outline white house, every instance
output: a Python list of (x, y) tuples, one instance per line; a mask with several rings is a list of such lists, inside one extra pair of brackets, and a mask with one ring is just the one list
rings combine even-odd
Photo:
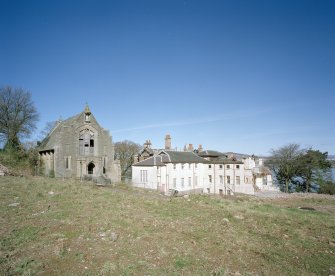
[(177, 190), (179, 194), (190, 193), (207, 193), (225, 195), (239, 193), (254, 194), (254, 190), (252, 182), (246, 184), (244, 181), (244, 164), (243, 162), (228, 158), (224, 155), (220, 156), (214, 160), (209, 157), (205, 158), (200, 155), (207, 155), (199, 152), (199, 155), (193, 152), (185, 151), (162, 150), (158, 154), (137, 163), (132, 166), (132, 182), (134, 186), (138, 187), (158, 190), (165, 193), (172, 189)]
[(257, 159), (253, 156), (244, 155), (232, 153), (223, 153), (212, 150), (203, 150), (201, 144), (195, 151), (192, 144), (185, 146), (183, 151), (171, 150), (171, 137), (168, 133), (165, 137), (165, 149), (152, 149), (150, 140), (147, 140), (144, 144), (143, 150), (134, 157), (134, 163), (132, 167), (132, 182), (134, 186), (144, 188), (157, 190), (166, 193), (173, 189), (178, 191), (180, 194), (187, 193), (206, 193), (222, 195), (228, 195), (236, 193), (253, 194), (257, 191), (261, 190), (277, 190), (277, 187), (273, 186), (271, 171), (263, 165), (262, 159)]

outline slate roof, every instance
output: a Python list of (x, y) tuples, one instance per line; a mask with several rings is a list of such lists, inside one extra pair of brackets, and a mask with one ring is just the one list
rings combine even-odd
[(164, 150), (159, 153), (161, 155), (162, 155), (166, 154), (169, 158), (169, 163), (209, 163), (207, 160), (199, 156), (193, 152), (181, 151)]
[(169, 160), (164, 156), (153, 156), (137, 163), (133, 164), (133, 166), (164, 166), (165, 164), (164, 160), (167, 161)]
[(243, 162), (235, 159), (235, 160), (231, 158), (218, 158), (213, 160), (212, 159), (211, 163), (216, 164), (244, 164)]
[(163, 166), (168, 163), (206, 163), (206, 164), (210, 163), (210, 162), (192, 152), (175, 151), (167, 150), (162, 150), (159, 154), (158, 156), (154, 156), (147, 159), (134, 164), (133, 166)]
[(202, 151), (198, 153), (199, 156), (204, 157), (215, 157), (226, 156), (225, 154), (218, 151), (212, 150), (204, 150), (206, 151)]
[(52, 133), (63, 126), (70, 125), (76, 121), (80, 116), (83, 112), (80, 113), (71, 117), (67, 119), (62, 121), (58, 121), (55, 126), (46, 137), (42, 140), (40, 145), (38, 147), (39, 151), (48, 150), (53, 149), (53, 142), (51, 146), (50, 142), (49, 144)]

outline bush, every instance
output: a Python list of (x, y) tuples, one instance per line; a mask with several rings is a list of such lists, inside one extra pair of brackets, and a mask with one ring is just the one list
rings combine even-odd
[(51, 171), (50, 169), (49, 176), (51, 178), (55, 178), (55, 173), (53, 169)]
[(8, 168), (17, 175), (25, 174), (35, 174), (38, 163), (38, 159), (39, 159), (37, 150), (32, 148), (32, 149), (27, 150), (22, 147), (18, 147), (17, 149), (9, 148), (0, 151), (0, 163)]
[(328, 181), (326, 182), (321, 185), (319, 190), (318, 193), (322, 194), (326, 194), (335, 195), (335, 183), (331, 181)]

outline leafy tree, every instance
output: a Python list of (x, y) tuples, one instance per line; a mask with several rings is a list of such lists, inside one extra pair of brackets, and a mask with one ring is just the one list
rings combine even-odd
[(27, 92), (22, 89), (15, 89), (9, 86), (0, 89), (0, 137), (5, 144), (5, 148), (9, 148), (18, 149), (20, 145), (20, 139), (28, 137), (36, 127), (36, 123), (39, 117), (36, 109), (31, 99), (31, 94)]
[[(296, 144), (289, 144), (278, 149), (272, 150), (272, 154), (270, 158), (267, 162), (274, 172), (279, 185), (283, 191), (288, 192), (291, 190), (305, 192), (310, 192), (317, 187), (320, 187), (320, 191), (332, 189), (332, 186), (328, 183), (332, 183), (329, 176), (331, 165), (330, 161), (327, 160), (328, 155), (327, 151), (323, 153), (318, 150), (309, 149), (307, 150), (300, 149), (300, 146)], [(321, 187), (325, 185), (328, 187)]]
[(302, 155), (303, 151), (298, 144), (289, 144), (287, 145), (275, 150), (274, 149), (271, 151), (272, 155), (266, 163), (271, 167), (275, 174), (280, 187), (284, 192), (289, 193), (290, 187), (293, 182), (295, 177), (298, 176), (299, 167), (297, 162), (298, 158)]
[(323, 178), (327, 177), (327, 173), (331, 167), (331, 163), (327, 159), (328, 153), (326, 152), (323, 153), (318, 150), (308, 149), (304, 154), (299, 157), (297, 161), (299, 168), (299, 175), (302, 180), (299, 185), (301, 190), (305, 192), (311, 192), (311, 188), (313, 183), (322, 183)]
[(127, 140), (123, 140), (125, 141), (117, 142), (114, 144), (115, 150), (115, 158), (119, 160), (120, 160), (121, 171), (121, 175), (123, 178), (128, 175), (130, 171), (129, 170), (131, 167), (133, 163), (134, 155), (135, 155), (140, 151), (141, 147), (141, 145), (134, 142)]

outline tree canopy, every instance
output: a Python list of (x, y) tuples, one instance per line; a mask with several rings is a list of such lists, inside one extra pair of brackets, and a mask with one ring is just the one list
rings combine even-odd
[(327, 177), (331, 164), (327, 159), (328, 153), (326, 152), (323, 153), (318, 150), (308, 149), (301, 149), (298, 144), (289, 144), (278, 149), (272, 150), (272, 155), (266, 163), (272, 168), (280, 188), (285, 192), (294, 191), (311, 192), (313, 187), (316, 187), (322, 185)]
[(1, 140), (5, 143), (5, 148), (18, 148), (20, 144), (20, 139), (29, 137), (32, 132), (36, 127), (36, 123), (39, 117), (38, 113), (32, 101), (30, 93), (20, 88), (14, 88), (7, 86), (0, 89), (0, 136)]
[(298, 183), (299, 190), (307, 192), (311, 192), (312, 187), (316, 182), (321, 183), (327, 178), (327, 173), (332, 166), (331, 165), (330, 161), (327, 160), (328, 153), (326, 152), (323, 153), (318, 150), (308, 149), (305, 153), (298, 158), (297, 163), (300, 179)]

